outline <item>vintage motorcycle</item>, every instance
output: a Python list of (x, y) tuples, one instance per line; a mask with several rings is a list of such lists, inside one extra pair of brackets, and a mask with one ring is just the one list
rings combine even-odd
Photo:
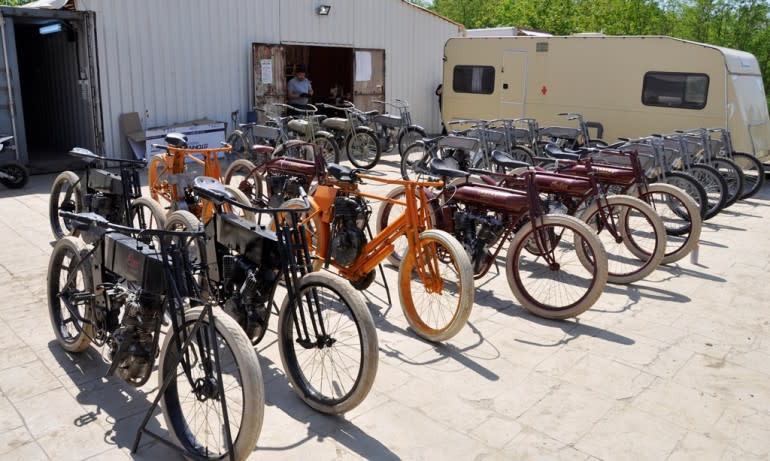
[[(112, 159), (99, 156), (86, 149), (75, 147), (68, 153), (84, 161), (84, 172), (80, 175), (72, 171), (64, 171), (55, 178), (51, 189), (49, 201), (49, 222), (55, 238), (59, 239), (73, 231), (73, 224), (59, 211), (74, 212), (93, 212), (105, 217), (107, 221), (127, 226), (133, 226), (141, 228), (163, 228), (166, 212), (157, 202), (142, 196), (139, 173), (146, 165), (145, 160)], [(120, 172), (116, 173), (94, 166), (97, 162), (117, 164)]]
[[(277, 332), (281, 358), (287, 377), (300, 398), (317, 411), (333, 414), (342, 413), (356, 407), (367, 395), (373, 384), (378, 364), (378, 344), (376, 330), (370, 313), (359, 294), (340, 279), (327, 272), (312, 272), (312, 262), (305, 230), (298, 223), (297, 213), (308, 211), (309, 204), (302, 190), (304, 209), (266, 208), (250, 207), (236, 200), (222, 184), (212, 178), (196, 177), (193, 184), (194, 192), (215, 206), (213, 217), (205, 225), (205, 238), (194, 241), (195, 250), (191, 252), (208, 275), (206, 289), (210, 298), (217, 300), (228, 314), (236, 320), (255, 345), (265, 334), (280, 282), (285, 286), (286, 294), (279, 312)], [(190, 212), (180, 210), (169, 215), (166, 226), (170, 229), (197, 229), (200, 223)], [(273, 216), (272, 230), (232, 213), (224, 212), (224, 206), (247, 209), (256, 214)]]
[[(427, 206), (432, 226), (450, 233), (460, 242), (471, 260), (475, 279), (484, 276), (495, 263), (505, 244), (510, 240), (505, 263), (506, 275), (510, 289), (521, 305), (534, 314), (545, 318), (562, 319), (577, 316), (592, 306), (602, 293), (608, 278), (607, 253), (594, 231), (579, 219), (563, 214), (547, 214), (540, 201), (536, 180), (537, 172), (529, 171), (524, 176), (526, 188), (525, 192), (469, 181), (464, 178), (457, 179), (430, 194)], [(378, 230), (390, 226), (393, 218), (401, 213), (399, 201), (407, 200), (410, 192), (402, 187), (396, 187), (387, 194), (388, 200), (380, 208), (375, 222)], [(454, 163), (433, 157), (428, 163), (425, 173), (435, 177), (452, 170)], [(394, 242), (394, 249), (388, 259), (398, 264), (405, 254), (404, 242)]]
[[(184, 243), (190, 238), (203, 237), (201, 232), (176, 232), (153, 229), (145, 230), (110, 223), (101, 215), (94, 213), (74, 213), (62, 211), (62, 217), (74, 226), (82, 239), (68, 235), (57, 241), (50, 258), (47, 280), (47, 294), (50, 319), (57, 340), (64, 350), (75, 353), (84, 351), (92, 344), (104, 349), (104, 358), (110, 365), (107, 376), (116, 376), (135, 388), (149, 381), (158, 357), (158, 394), (140, 426), (133, 447), (135, 452), (142, 434), (147, 433), (146, 425), (159, 402), (169, 432), (187, 455), (196, 459), (245, 459), (255, 447), (262, 423), (264, 407), (263, 381), (257, 355), (240, 327), (218, 307), (201, 301), (202, 296), (191, 277), (192, 269)], [(170, 323), (161, 347), (161, 328), (165, 317)]]

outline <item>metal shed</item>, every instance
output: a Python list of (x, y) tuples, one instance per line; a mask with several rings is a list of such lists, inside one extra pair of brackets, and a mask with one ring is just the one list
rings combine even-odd
[[(435, 133), (440, 129), (437, 99), (433, 92), (442, 77), (443, 46), (448, 38), (464, 35), (463, 26), (402, 0), (230, 0), (214, 2), (203, 0), (134, 0), (129, 2), (102, 0), (47, 0), (51, 9), (2, 7), (4, 51), (11, 58), (5, 68), (10, 83), (6, 96), (11, 95), (17, 110), (0, 116), (0, 131), (10, 131), (15, 116), (20, 157), (31, 163), (38, 161), (33, 151), (27, 152), (24, 142), (35, 132), (57, 133), (74, 118), (81, 130), (72, 136), (53, 139), (52, 145), (66, 150), (77, 143), (115, 157), (132, 155), (119, 128), (119, 115), (136, 111), (144, 128), (203, 118), (229, 122), (231, 112), (238, 108), (243, 115), (259, 104), (284, 97), (285, 82), (296, 63), (305, 65), (319, 99), (335, 85), (341, 85), (358, 105), (368, 109), (371, 98), (406, 99), (411, 103), (413, 119)], [(26, 74), (15, 72), (20, 57), (34, 49), (52, 45), (44, 41), (56, 41), (60, 49), (49, 54), (62, 57), (62, 49), (72, 55), (67, 59), (45, 58), (35, 71), (54, 76), (45, 81), (68, 81), (68, 100), (58, 99), (56, 90), (36, 97), (31, 105)], [(38, 28), (45, 23), (62, 23), (65, 34), (39, 35)], [(29, 37), (20, 42), (19, 27), (29, 29)]]

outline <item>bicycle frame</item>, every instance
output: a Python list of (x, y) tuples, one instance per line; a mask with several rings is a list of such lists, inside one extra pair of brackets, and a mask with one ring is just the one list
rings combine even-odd
[[(431, 227), (425, 188), (436, 187), (443, 187), (443, 181), (413, 181), (383, 178), (370, 175), (358, 174), (358, 178), (371, 180), (385, 184), (401, 185), (406, 188), (406, 199), (402, 201), (360, 191), (356, 184), (329, 179), (317, 188), (315, 194), (310, 198), (312, 211), (303, 221), (304, 224), (317, 217), (321, 224), (319, 230), (317, 255), (326, 262), (334, 265), (343, 277), (353, 280), (362, 278), (377, 267), (394, 249), (393, 243), (403, 235), (407, 238), (410, 254), (416, 258), (420, 258), (418, 241), (420, 232)], [(364, 245), (358, 257), (350, 266), (346, 267), (334, 263), (329, 257), (330, 227), (333, 217), (332, 205), (338, 193), (356, 195), (360, 197), (406, 206), (406, 211)], [(421, 265), (418, 265), (418, 273), (428, 290), (440, 290), (442, 281), (425, 273)], [(437, 267), (433, 267), (432, 271), (437, 271)]]
[[(220, 153), (228, 153), (231, 149), (230, 145), (226, 144), (221, 147), (200, 149), (170, 146), (159, 146), (166, 149), (166, 153), (155, 157), (151, 162), (148, 169), (149, 173), (148, 184), (152, 198), (157, 201), (162, 198), (171, 204), (172, 209), (188, 209), (205, 223), (210, 219), (214, 211), (210, 204), (204, 203), (192, 196), (191, 180), (185, 182), (186, 166), (187, 161), (203, 166), (203, 175), (223, 180), (220, 162), (218, 157)], [(158, 165), (156, 159), (160, 159), (162, 165)]]
[[(94, 293), (79, 293), (72, 296), (75, 301), (93, 301), (93, 321), (82, 317), (77, 310), (65, 305), (71, 316), (77, 320), (73, 325), (99, 346), (109, 344), (116, 328), (124, 322), (110, 312), (117, 308), (128, 309), (127, 307), (114, 304), (115, 286), (114, 279), (142, 285), (140, 291), (149, 309), (159, 308), (155, 318), (137, 319), (141, 325), (146, 319), (152, 327), (151, 357), (154, 363), (158, 354), (162, 312), (167, 312), (171, 325), (168, 333), (179, 339), (175, 341), (177, 361), (183, 361), (184, 378), (194, 387), (196, 381), (191, 374), (190, 354), (187, 352), (192, 342), (197, 342), (199, 353), (209, 353), (211, 357), (197, 357), (207, 376), (216, 381), (218, 395), (225, 396), (218, 349), (209, 345), (216, 343), (216, 336), (213, 318), (213, 304), (206, 303), (201, 315), (188, 332), (180, 323), (186, 305), (185, 298), (200, 301), (202, 297), (191, 276), (192, 270), (187, 251), (183, 251), (184, 239), (202, 236), (202, 232), (183, 232), (152, 229), (144, 230), (110, 223), (103, 217), (89, 213), (82, 215), (61, 211), (62, 216), (76, 222), (85, 240), (94, 245), (69, 272), (66, 285), (72, 283), (80, 264), (92, 263), (87, 269), (93, 278)], [(146, 426), (170, 382), (170, 376), (176, 372), (176, 363), (163, 379), (163, 383), (137, 431), (131, 452), (136, 452), (142, 435), (146, 434), (158, 439)], [(114, 375), (124, 357), (131, 354), (131, 347), (136, 344), (128, 334), (114, 353), (106, 376)], [(232, 459), (233, 443), (225, 399), (219, 399), (223, 414), (223, 427), (227, 449)], [(143, 385), (150, 376), (148, 372), (146, 377), (137, 381), (118, 375), (132, 385)], [(78, 322), (97, 328), (92, 337)], [(159, 242), (159, 249), (154, 249), (145, 242), (149, 239)], [(206, 331), (202, 330), (202, 322), (205, 317), (210, 318)], [(185, 450), (161, 439), (168, 446), (180, 451)]]

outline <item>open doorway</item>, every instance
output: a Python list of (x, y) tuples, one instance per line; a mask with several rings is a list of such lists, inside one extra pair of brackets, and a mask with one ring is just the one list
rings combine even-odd
[(311, 102), (323, 102), (333, 104), (340, 98), (352, 101), (361, 110), (383, 109), (373, 104), (371, 100), (383, 100), (385, 96), (385, 54), (384, 50), (366, 50), (343, 47), (297, 45), (253, 44), (253, 58), (254, 106), (260, 108), (271, 103), (286, 103), (286, 90), (288, 80), (292, 78), (297, 65), (303, 65), (307, 70), (307, 77), (312, 83), (314, 94)]
[(7, 49), (9, 73), (16, 76), (12, 81), (16, 143), (20, 159), (28, 165), (32, 173), (47, 173), (80, 166), (78, 162), (66, 153), (74, 147), (83, 147), (101, 154), (101, 117), (96, 74), (95, 41), (93, 37), (93, 17), (85, 13), (53, 10), (25, 11), (23, 15), (7, 15), (4, 9), (6, 24)]

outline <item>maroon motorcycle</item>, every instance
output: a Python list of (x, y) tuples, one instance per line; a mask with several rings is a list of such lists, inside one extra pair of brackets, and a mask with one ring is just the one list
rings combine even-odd
[[(475, 278), (483, 277), (495, 263), (505, 244), (510, 240), (505, 263), (506, 275), (511, 290), (522, 306), (538, 316), (554, 319), (562, 319), (577, 316), (592, 306), (602, 293), (607, 280), (607, 257), (603, 246), (592, 229), (576, 218), (562, 214), (546, 214), (539, 197), (535, 179), (540, 173), (528, 171), (523, 176), (527, 190), (521, 191), (469, 181), (465, 178), (456, 179), (437, 192), (426, 191), (430, 196), (431, 216), (434, 227), (447, 231), (459, 240), (471, 257)], [(404, 197), (404, 187), (397, 187), (387, 195), (393, 200), (382, 204), (378, 212), (376, 224), (378, 232), (401, 214), (399, 199)], [(451, 168), (445, 161), (436, 158), (429, 163), (431, 175), (446, 179), (469, 174)], [(389, 261), (397, 263), (405, 249), (405, 242), (396, 241)]]

